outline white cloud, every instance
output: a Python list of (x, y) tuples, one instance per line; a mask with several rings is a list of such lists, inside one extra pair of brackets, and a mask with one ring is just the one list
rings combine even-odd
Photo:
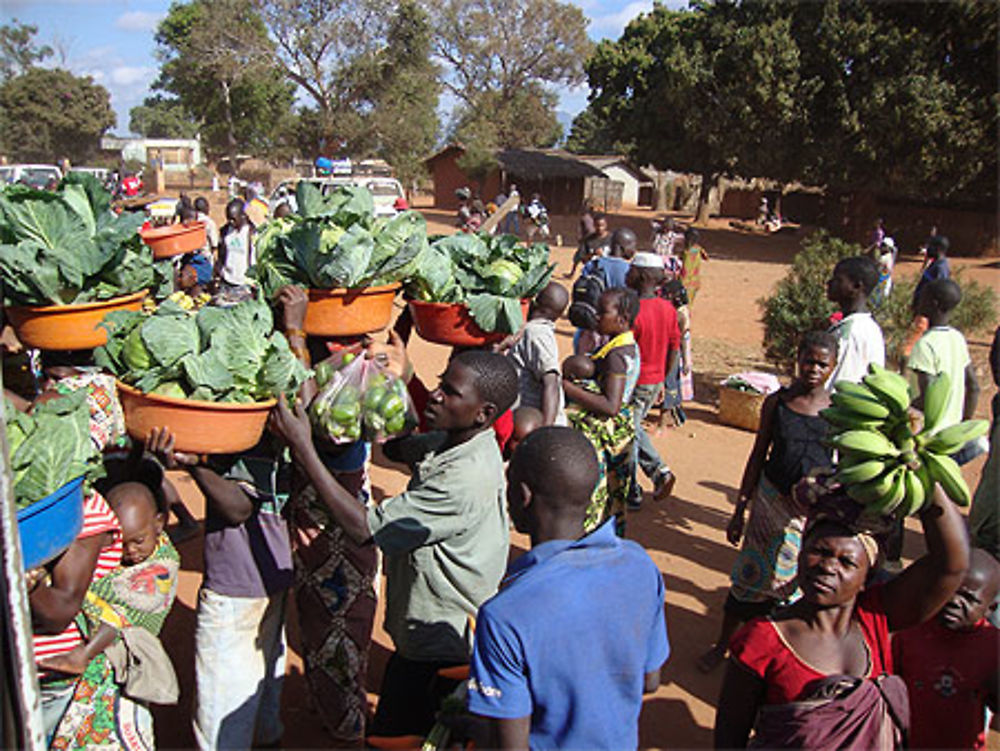
[(114, 85), (126, 87), (141, 83), (147, 85), (152, 79), (157, 71), (153, 68), (148, 66), (135, 66), (122, 65), (114, 67), (110, 71), (110, 80)]
[(592, 19), (591, 26), (592, 30), (616, 37), (620, 35), (626, 24), (641, 13), (649, 12), (654, 4), (649, 0), (634, 0), (614, 12), (602, 15), (595, 15)]
[(118, 30), (145, 32), (153, 31), (166, 14), (161, 12), (139, 11), (130, 11), (124, 13), (117, 18), (114, 25)]

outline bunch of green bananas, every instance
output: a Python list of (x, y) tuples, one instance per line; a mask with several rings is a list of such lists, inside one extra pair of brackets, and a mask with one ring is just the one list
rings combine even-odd
[(916, 513), (928, 503), (936, 482), (957, 505), (966, 506), (970, 503), (970, 492), (958, 466), (950, 456), (970, 441), (986, 433), (989, 423), (984, 420), (970, 420), (938, 430), (951, 389), (950, 380), (945, 372), (930, 381), (925, 393), (922, 426), (919, 413), (911, 410), (908, 385), (903, 377), (873, 363), (861, 384), (838, 380), (831, 398), (832, 406), (819, 412), (834, 428), (828, 443), (840, 454), (834, 479), (844, 485), (849, 496), (868, 507), (869, 512), (879, 515), (896, 514), (904, 516)]

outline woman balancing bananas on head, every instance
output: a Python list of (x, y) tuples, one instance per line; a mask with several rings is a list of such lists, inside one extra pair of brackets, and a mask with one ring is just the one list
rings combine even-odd
[[(830, 408), (822, 412), (837, 432), (830, 441), (839, 453), (838, 469), (831, 477), (804, 479), (795, 489), (796, 498), (811, 507), (797, 566), (802, 598), (765, 618), (753, 620), (734, 635), (716, 721), (715, 746), (722, 748), (745, 747), (753, 731), (755, 747), (901, 749), (909, 714), (904, 685), (892, 672), (889, 633), (927, 621), (952, 595), (961, 582), (970, 557), (963, 520), (952, 502), (968, 503), (968, 491), (947, 453), (983, 428), (971, 423), (934, 433), (940, 410), (936, 385), (926, 394), (924, 422), (908, 411), (909, 398), (902, 378), (875, 366), (861, 385), (837, 386)], [(868, 586), (879, 557), (879, 539), (893, 524), (892, 514), (918, 512), (926, 536), (927, 554), (883, 585)]]

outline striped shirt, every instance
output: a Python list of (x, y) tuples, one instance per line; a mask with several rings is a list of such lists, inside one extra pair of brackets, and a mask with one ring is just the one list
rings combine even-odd
[[(76, 539), (82, 539), (108, 531), (112, 532), (113, 540), (110, 545), (101, 549), (93, 574), (92, 581), (99, 580), (120, 565), (123, 549), (120, 526), (116, 516), (103, 497), (95, 491), (84, 499), (84, 526)], [(74, 620), (63, 632), (57, 635), (34, 635), (33, 639), (35, 658), (36, 662), (50, 657), (68, 652), (84, 641)]]

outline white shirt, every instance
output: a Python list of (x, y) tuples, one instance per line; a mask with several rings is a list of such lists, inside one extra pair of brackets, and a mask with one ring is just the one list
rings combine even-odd
[(240, 230), (230, 229), (223, 238), (226, 247), (225, 262), (221, 272), (222, 280), (230, 285), (241, 286), (247, 284), (246, 273), (250, 265), (250, 257), (251, 227), (248, 223)]
[(826, 391), (832, 391), (835, 384), (839, 379), (858, 383), (868, 371), (869, 364), (873, 362), (885, 366), (885, 348), (882, 330), (869, 312), (859, 312), (846, 316), (829, 330), (838, 340), (837, 364), (825, 385)]

